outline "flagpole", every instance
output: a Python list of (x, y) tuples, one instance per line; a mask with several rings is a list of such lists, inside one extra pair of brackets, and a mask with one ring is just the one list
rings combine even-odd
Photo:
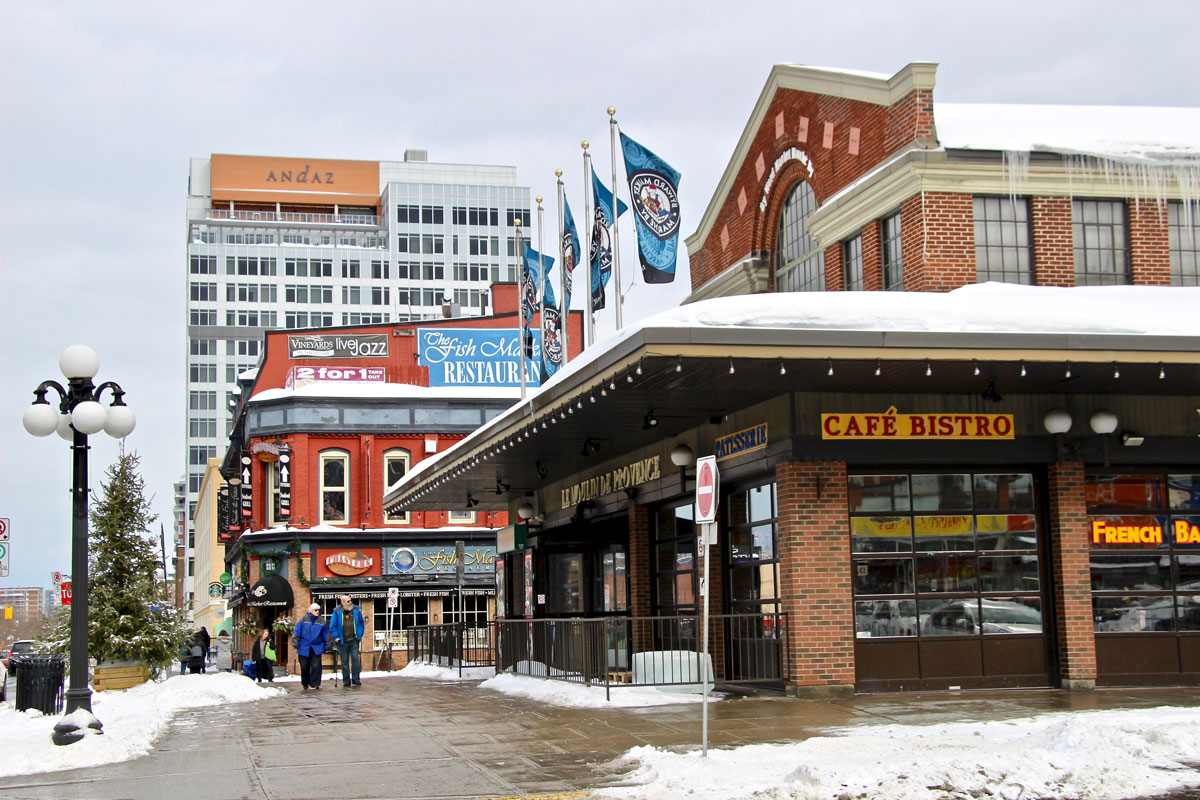
[(518, 276), (518, 310), (519, 314), (518, 343), (518, 352), (521, 395), (523, 401), (526, 396), (526, 376), (527, 360), (525, 356), (525, 342), (524, 338), (526, 329), (524, 314), (525, 262), (524, 247), (519, 220), (516, 226), (516, 247), (519, 267)]
[[(545, 288), (547, 284), (547, 273), (544, 259), (543, 242), (543, 196), (539, 195), (534, 198), (537, 204), (538, 234), (538, 261), (539, 273), (537, 277), (537, 296), (538, 324), (536, 334), (536, 344), (541, 353), (539, 361), (539, 385), (542, 385), (543, 377), (547, 372), (545, 365), (546, 361), (544, 334), (545, 316)], [(530, 326), (532, 331), (532, 320)]]
[(615, 311), (615, 318), (616, 330), (620, 331), (623, 327), (622, 311), (623, 297), (619, 261), (619, 205), (617, 183), (616, 137), (617, 125), (615, 118), (615, 107), (609, 106), (607, 112), (610, 117), (610, 146), (612, 166), (612, 252), (616, 302)]
[(585, 324), (585, 347), (590, 346), (594, 343), (595, 333), (594, 327), (595, 321), (592, 300), (594, 289), (592, 282), (590, 247), (595, 223), (591, 206), (591, 160), (588, 152), (589, 140), (582, 140), (581, 145), (583, 156), (584, 178), (583, 184), (584, 200), (584, 217), (585, 223), (588, 227), (586, 233), (588, 245), (587, 250), (588, 254), (586, 274), (587, 274), (588, 295), (586, 303)]
[(563, 351), (563, 365), (569, 362), (568, 332), (569, 308), (567, 286), (568, 279), (565, 248), (564, 193), (564, 185), (561, 177), (563, 173), (563, 169), (555, 169), (557, 179), (558, 221), (559, 255), (560, 273), (560, 334)]

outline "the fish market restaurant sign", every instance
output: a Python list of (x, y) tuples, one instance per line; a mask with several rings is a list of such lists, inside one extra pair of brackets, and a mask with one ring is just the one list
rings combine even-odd
[[(433, 387), (454, 386), (521, 386), (521, 378), (519, 365), (520, 349), (518, 330), (506, 328), (419, 328), (417, 332), (420, 364), (429, 368), (429, 385)], [(526, 375), (526, 383), (537, 383), (538, 370), (531, 366)], [(534, 349), (534, 364), (540, 357), (540, 348), (535, 336)]]

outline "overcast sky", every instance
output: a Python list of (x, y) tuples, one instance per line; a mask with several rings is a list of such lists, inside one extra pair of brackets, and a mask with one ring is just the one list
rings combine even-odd
[[(937, 101), (1200, 106), (1197, 49), (1200, 15), (1195, 2), (1023, 2), (984, 3), (916, 2), (606, 3), (515, 3), (78, 3), (0, 2), (0, 451), (0, 516), (11, 519), (11, 574), (0, 586), (49, 586), (50, 572), (70, 569), (70, 450), (60, 438), (35, 439), (24, 432), (19, 419), (38, 382), (59, 377), (58, 356), (70, 343), (88, 343), (100, 353), (100, 380), (118, 380), (140, 422), (127, 444), (141, 455), (155, 510), (171, 536), (172, 482), (184, 473), (185, 289), (185, 198), (189, 158), (225, 153), (402, 161), (404, 148), (426, 148), (432, 161), (514, 165), (520, 183), (545, 196), (548, 227), (556, 223), (554, 168), (563, 168), (570, 200), (580, 210), (581, 139), (590, 139), (600, 175), (609, 174), (606, 106), (614, 105), (623, 130), (679, 169), (683, 234), (693, 233), (773, 63), (791, 62), (893, 73), (912, 61), (937, 61)], [(690, 290), (685, 252), (676, 285), (631, 287), (625, 321), (677, 303)], [(116, 443), (103, 434), (92, 438), (93, 487), (116, 456)], [(631, 227), (621, 232), (626, 284), (636, 261)]]

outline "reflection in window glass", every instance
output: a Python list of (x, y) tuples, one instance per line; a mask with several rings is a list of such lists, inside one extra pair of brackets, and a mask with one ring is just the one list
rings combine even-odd
[(1200, 510), (1200, 474), (1175, 474), (1167, 476), (1167, 482), (1170, 506), (1173, 510)]
[(346, 522), (348, 511), (348, 454), (341, 451), (321, 454), (321, 522)]
[(854, 560), (854, 592), (859, 595), (910, 594), (914, 592), (915, 586), (913, 571), (913, 562), (911, 558), (881, 558)]
[(1113, 596), (1093, 595), (1093, 612), (1096, 632), (1134, 632), (1167, 631), (1175, 630), (1174, 610), (1175, 602), (1174, 596)]
[(910, 517), (851, 517), (851, 542), (853, 552), (860, 553), (883, 552), (909, 552), (913, 550), (911, 535), (912, 522)]
[(1085, 495), (1088, 511), (1103, 509), (1119, 511), (1162, 507), (1164, 498), (1162, 476), (1148, 475), (1087, 475), (1085, 481)]
[(917, 593), (936, 593), (978, 591), (976, 558), (972, 555), (966, 556), (945, 555), (943, 556), (922, 556), (917, 558)]
[(894, 512), (910, 510), (909, 491), (909, 479), (907, 475), (853, 475), (848, 477), (849, 511), (854, 512)]
[(669, 615), (696, 613), (695, 583), (696, 567), (696, 529), (693, 520), (693, 508), (690, 504), (659, 509), (654, 516), (655, 591), (654, 604), (658, 614)]
[(1090, 555), (1091, 587), (1093, 591), (1140, 591), (1169, 590), (1171, 586), (1170, 556), (1165, 553), (1146, 552), (1136, 555)]
[(1177, 599), (1177, 629), (1183, 631), (1193, 631), (1200, 630), (1200, 595), (1178, 595)]
[(581, 613), (584, 609), (583, 555), (579, 553), (552, 553), (547, 556), (547, 595), (546, 611), (551, 614), (560, 614)]
[(382, 408), (360, 407), (345, 407), (343, 411), (343, 420), (346, 425), (407, 425), (411, 424), (410, 410), (406, 408)]
[(778, 600), (778, 564), (771, 563), (752, 566), (737, 567), (731, 570), (731, 596), (734, 600), (734, 605), (738, 602), (772, 600)]
[(919, 621), (921, 634), (927, 636), (941, 636), (974, 635), (979, 633), (979, 599), (971, 598), (946, 601), (933, 599), (923, 599), (919, 601)]
[(981, 556), (978, 560), (980, 589), (984, 592), (1038, 592), (1040, 587), (1037, 555), (1015, 555), (1013, 556)]
[(987, 634), (1031, 634), (1043, 632), (1041, 602), (1039, 598), (983, 598), (980, 603), (982, 615), (982, 633)]
[(1179, 554), (1175, 557), (1177, 568), (1178, 590), (1192, 592), (1200, 591), (1200, 555)]
[(917, 632), (917, 609), (915, 600), (874, 600), (872, 601), (856, 601), (855, 606), (855, 614), (856, 636), (860, 638), (875, 638), (915, 636)]
[(970, 515), (939, 515), (937, 516), (917, 516), (913, 518), (913, 530), (917, 551), (962, 551), (975, 549), (974, 518)]
[(975, 517), (976, 535), (978, 549), (982, 551), (997, 550), (1031, 550), (1037, 548), (1037, 534), (1036, 517), (1032, 514), (1018, 514), (1014, 515), (979, 515)]
[(978, 474), (974, 476), (974, 488), (975, 492), (974, 507), (977, 511), (1032, 511), (1035, 507), (1032, 473), (1021, 474)]
[(970, 475), (964, 474), (918, 474), (912, 476), (912, 486), (913, 510), (927, 511), (932, 510), (948, 511), (953, 510), (969, 510), (972, 506), (971, 484)]

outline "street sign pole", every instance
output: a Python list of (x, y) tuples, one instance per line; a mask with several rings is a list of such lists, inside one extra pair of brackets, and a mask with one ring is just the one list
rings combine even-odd
[(701, 585), (702, 607), (702, 645), (700, 669), (702, 680), (702, 757), (707, 757), (710, 683), (708, 674), (709, 656), (709, 623), (710, 613), (709, 570), (709, 548), (717, 542), (717, 513), (719, 494), (719, 473), (714, 455), (697, 459), (696, 466), (695, 514), (698, 527), (698, 545), (702, 550), (702, 572)]

